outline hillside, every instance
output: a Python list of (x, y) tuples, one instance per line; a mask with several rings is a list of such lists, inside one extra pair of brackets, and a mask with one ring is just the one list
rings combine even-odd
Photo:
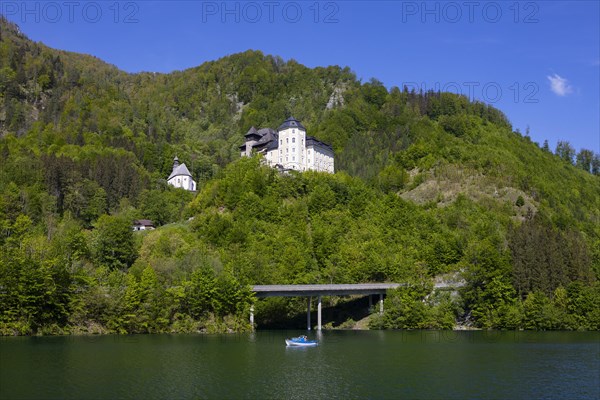
[[(576, 152), (565, 142), (559, 143), (556, 154), (514, 131), (502, 111), (451, 93), (416, 93), (397, 88), (386, 89), (380, 81), (360, 82), (348, 67), (310, 68), (253, 50), (236, 54), (180, 72), (128, 74), (94, 57), (51, 49), (22, 35), (17, 26), (0, 18), (0, 332), (6, 334), (81, 332), (147, 332), (248, 329), (244, 314), (250, 303), (247, 284), (401, 281), (414, 284), (389, 296), (386, 315), (373, 321), (373, 328), (448, 328), (462, 319), (481, 327), (543, 329), (600, 329), (600, 157), (587, 149)], [(238, 148), (250, 126), (277, 127), (289, 114), (301, 119), (309, 134), (332, 144), (336, 154), (336, 175), (313, 173), (281, 175), (261, 164), (259, 159), (240, 159)], [(185, 160), (200, 189), (197, 195), (165, 185), (175, 155)], [(467, 283), (459, 298), (430, 293), (434, 276), (447, 273), (461, 275)], [(303, 306), (293, 299), (259, 302), (258, 318), (292, 315)], [(142, 218), (154, 220), (160, 229), (140, 234), (131, 232), (131, 221)]]

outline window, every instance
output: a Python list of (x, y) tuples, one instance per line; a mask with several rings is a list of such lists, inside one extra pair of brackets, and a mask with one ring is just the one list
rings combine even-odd
[(282, 144), (282, 139), (280, 139), (280, 144)]
[(292, 152), (295, 152), (295, 148), (292, 148)]
[(292, 138), (292, 143), (295, 143), (295, 137)]
[(289, 138), (286, 138), (286, 143), (289, 143)]
[(292, 160), (295, 161), (295, 156), (294, 157), (293, 155)]
[(292, 129), (292, 133), (295, 133), (295, 129)]
[(286, 148), (286, 153), (289, 153), (289, 148)]
[(308, 155), (312, 154), (311, 153), (309, 149), (308, 151)]
[(286, 162), (289, 161), (289, 157), (286, 156)]

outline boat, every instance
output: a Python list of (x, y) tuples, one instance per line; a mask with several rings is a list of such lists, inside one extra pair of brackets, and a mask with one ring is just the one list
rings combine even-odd
[(289, 339), (285, 339), (286, 344), (287, 346), (306, 347), (316, 346), (318, 345), (318, 341), (314, 340), (308, 340), (308, 338), (304, 335), (301, 336)]

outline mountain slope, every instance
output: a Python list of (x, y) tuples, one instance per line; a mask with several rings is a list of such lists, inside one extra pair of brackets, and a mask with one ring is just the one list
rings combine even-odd
[[(448, 321), (467, 317), (479, 326), (584, 329), (600, 326), (600, 288), (600, 181), (597, 155), (576, 166), (514, 132), (500, 110), (450, 93), (416, 93), (396, 88), (388, 90), (376, 79), (362, 84), (347, 67), (311, 68), (251, 50), (170, 74), (128, 74), (93, 57), (56, 50), (28, 40), (15, 25), (0, 18), (0, 288), (0, 331), (31, 333), (48, 329), (101, 329), (118, 332), (194, 330), (228, 314), (240, 313), (248, 304), (247, 293), (236, 291), (239, 283), (276, 283), (406, 281), (414, 284), (409, 292), (390, 295), (388, 313), (374, 324), (384, 327), (448, 327)], [(250, 126), (275, 127), (290, 114), (302, 120), (309, 133), (334, 145), (337, 173), (281, 176), (253, 159), (239, 159), (238, 147)], [(433, 277), (443, 273), (462, 274), (467, 283), (460, 300), (427, 295)], [(201, 187), (198, 196), (166, 186), (174, 155), (185, 161)], [(146, 235), (131, 236), (130, 223), (135, 218), (150, 218), (163, 227)], [(274, 302), (261, 304), (266, 314), (292, 313), (296, 304)], [(207, 287), (227, 294), (217, 303), (208, 303), (192, 287)], [(408, 316), (400, 305), (407, 302), (422, 312)]]

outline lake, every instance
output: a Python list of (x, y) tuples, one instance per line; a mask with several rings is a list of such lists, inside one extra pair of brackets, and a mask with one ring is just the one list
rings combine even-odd
[[(396, 399), (600, 399), (600, 332), (374, 331), (325, 331), (320, 338), (320, 346), (313, 348), (286, 348), (284, 338), (307, 333), (299, 331), (259, 331), (253, 334), (235, 335), (152, 335), (65, 337), (0, 337), (0, 399), (266, 399), (350, 399), (355, 398)], [(311, 332), (308, 337), (314, 338), (317, 333)]]

